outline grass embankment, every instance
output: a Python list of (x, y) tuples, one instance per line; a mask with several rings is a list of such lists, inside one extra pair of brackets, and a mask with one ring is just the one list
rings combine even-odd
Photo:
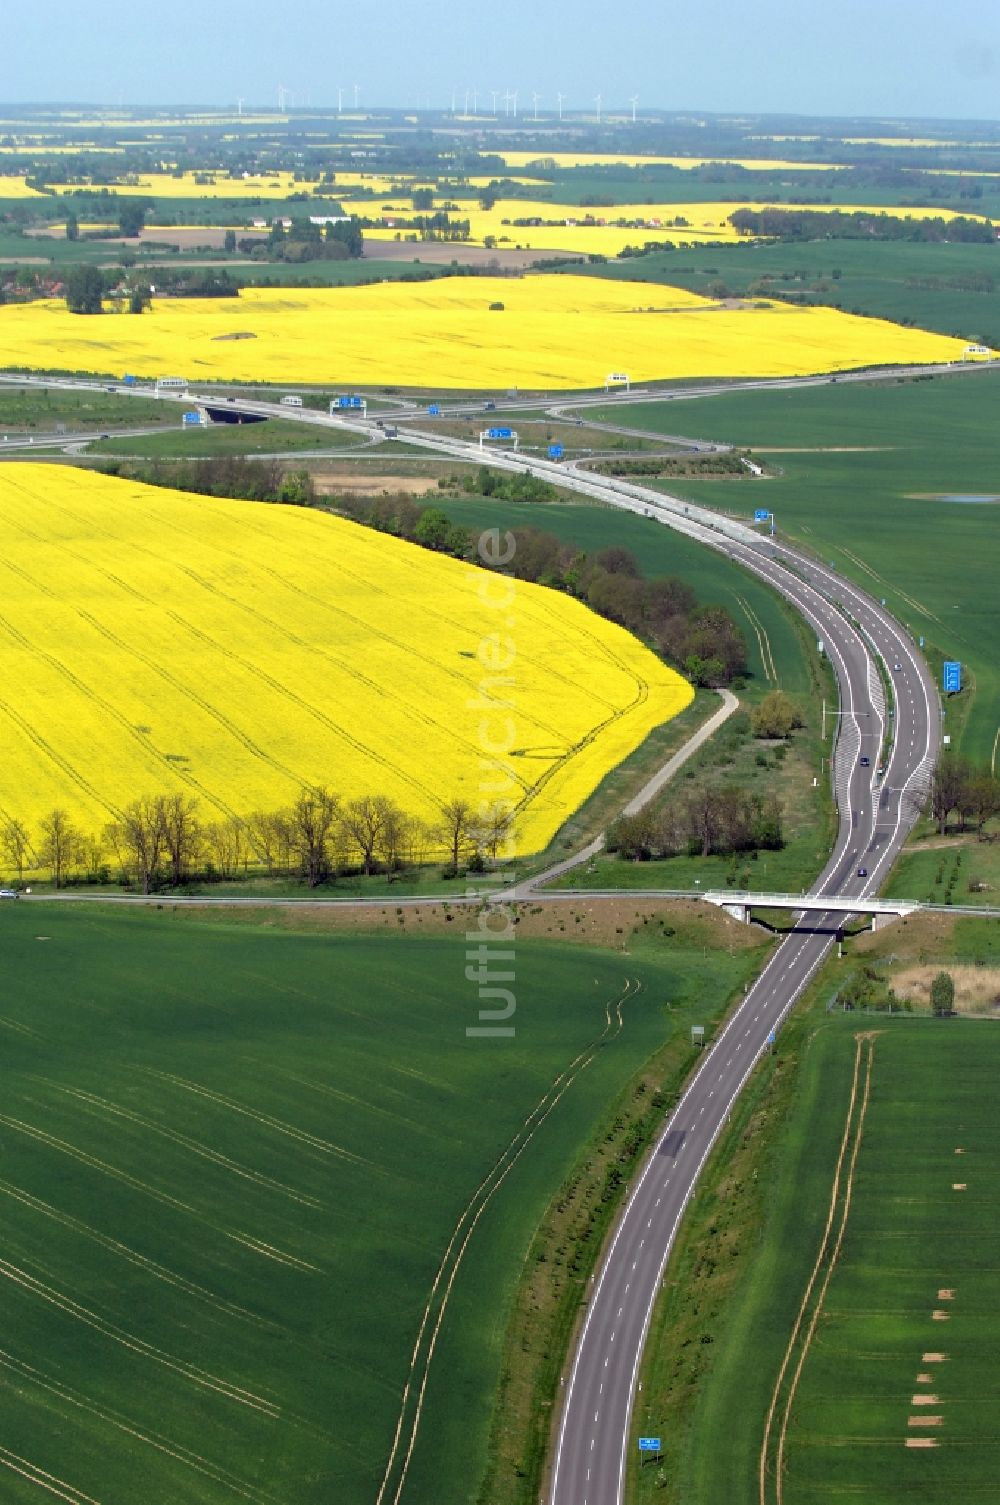
[[(448, 1290), (404, 1499), (410, 1505), (469, 1497), (484, 1465), (507, 1320), (526, 1255), (553, 1194), (578, 1164), (582, 1144), (617, 1162), (624, 1152), (615, 1114), (634, 1115), (636, 1073), (661, 1060), (664, 1092), (685, 1064), (689, 1010), (721, 1009), (760, 955), (736, 929), (709, 915), (628, 943), (636, 918), (620, 914), (611, 943), (583, 948), (526, 939), (517, 945), (515, 1039), (469, 1039), (482, 1002), (465, 974), (464, 920), (438, 916), (438, 932), (418, 939), (338, 933), (284, 910), (228, 917), (22, 903), (0, 912), (6, 981), (3, 1121), (7, 1363), (18, 1377), (4, 1413), (8, 1451), (89, 1496), (150, 1502), (288, 1498), (370, 1505), (387, 1462), (415, 1342), (428, 1309), (402, 1432), (407, 1448), (429, 1345)], [(477, 1189), (523, 1142), (524, 1150), (489, 1202)], [(35, 1487), (11, 1480), (18, 1501)]]
[(268, 419), (258, 423), (229, 424), (225, 423), (180, 427), (180, 408), (172, 406), (170, 411), (173, 422), (169, 431), (155, 434), (99, 440), (88, 446), (87, 454), (153, 458), (179, 457), (192, 458), (241, 454), (268, 454), (286, 451), (323, 451), (359, 446), (365, 442), (363, 436), (329, 428), (321, 428), (288, 420)]
[[(840, 1495), (894, 1503), (918, 1496), (935, 1504), (990, 1494), (998, 1463), (996, 1433), (983, 1398), (1000, 1320), (990, 1253), (1000, 1227), (995, 1161), (998, 1120), (985, 1024), (953, 1019), (827, 1012), (825, 1007), (850, 969), (877, 961), (898, 979), (930, 953), (978, 970), (1000, 958), (997, 939), (981, 921), (909, 920), (856, 943), (845, 962), (830, 961), (752, 1080), (707, 1168), (675, 1247), (647, 1353), (635, 1427), (668, 1438), (664, 1463), (632, 1474), (629, 1501), (771, 1505), (782, 1498), (806, 1505)], [(868, 1044), (864, 1042), (853, 1103), (859, 1034), (873, 1036), (870, 1090), (865, 1092)], [(933, 1438), (936, 1449), (906, 1447), (913, 1438)], [(780, 1447), (784, 1494), (775, 1492)], [(768, 1440), (761, 1483), (761, 1454), (769, 1414)], [(934, 1351), (948, 1354), (941, 1365), (924, 1357)]]
[(991, 822), (982, 837), (970, 832), (941, 838), (929, 822), (924, 822), (901, 855), (892, 872), (886, 891), (888, 897), (913, 898), (936, 904), (974, 905), (989, 908), (1000, 907), (1000, 841), (996, 822)]
[(686, 479), (669, 488), (703, 504), (748, 516), (765, 505), (776, 515), (778, 533), (816, 552), (887, 604), (916, 637), (925, 636), (928, 659), (936, 669), (943, 657), (962, 661), (967, 688), (947, 702), (944, 728), (967, 757), (987, 765), (996, 747), (1000, 693), (1000, 598), (996, 593), (995, 564), (1000, 503), (974, 499), (999, 497), (994, 432), (997, 373), (985, 372), (963, 376), (926, 378), (894, 384), (831, 386), (809, 390), (740, 393), (684, 402), (680, 420), (676, 403), (637, 404), (629, 408), (629, 423), (657, 432), (682, 426), (692, 435), (751, 447), (756, 456), (781, 467), (782, 475), (766, 481), (698, 482)]
[(73, 392), (33, 387), (20, 388), (4, 383), (0, 385), (0, 435), (16, 436), (22, 434), (61, 432), (60, 425), (70, 434), (99, 427), (109, 429), (179, 421), (177, 414), (169, 406), (154, 400), (118, 396), (104, 392)]

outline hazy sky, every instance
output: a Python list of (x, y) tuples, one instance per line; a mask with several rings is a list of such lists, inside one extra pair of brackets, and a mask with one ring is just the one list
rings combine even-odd
[(17, 5), (0, 44), (0, 103), (63, 100), (102, 103), (227, 106), (241, 95), (250, 103), (276, 105), (278, 83), (294, 91), (296, 104), (328, 105), (359, 84), (362, 104), (446, 105), (453, 90), (479, 89), (480, 107), (493, 90), (518, 89), (523, 106), (537, 90), (544, 108), (553, 108), (557, 89), (566, 95), (566, 109), (590, 109), (599, 90), (608, 108), (637, 93), (642, 105), (689, 110), (1000, 118), (1000, 3), (996, 0), (674, 0), (508, 0), (502, 4), (423, 0), (153, 0), (46, 0), (40, 5)]

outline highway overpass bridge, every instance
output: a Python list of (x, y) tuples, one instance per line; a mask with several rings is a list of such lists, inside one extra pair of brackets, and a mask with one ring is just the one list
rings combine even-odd
[(897, 919), (927, 907), (911, 900), (892, 900), (854, 895), (763, 893), (724, 891), (708, 891), (702, 897), (744, 923), (751, 923), (753, 910), (787, 910), (798, 916), (815, 915), (818, 921), (827, 920), (826, 924), (818, 923), (816, 929), (839, 929), (849, 914), (871, 914), (872, 929), (876, 930)]

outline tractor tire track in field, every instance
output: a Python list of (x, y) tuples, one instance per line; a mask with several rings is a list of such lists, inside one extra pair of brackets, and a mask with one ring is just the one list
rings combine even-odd
[(744, 612), (754, 631), (758, 641), (762, 665), (767, 679), (778, 686), (779, 681), (768, 634), (765, 628), (757, 615), (744, 597), (737, 595), (736, 599)]
[[(162, 665), (120, 637), (91, 613), (78, 606), (72, 608), (77, 616), (124, 655), (133, 658), (152, 674), (167, 683), (185, 700), (193, 701), (230, 736), (239, 741), (245, 750), (299, 786), (309, 782), (259, 746), (218, 708), (207, 701), (189, 684), (179, 679)], [(42, 537), (20, 523), (20, 529), (28, 537), (50, 549), (58, 548), (77, 563), (82, 563), (98, 574), (107, 573), (79, 556), (68, 546)], [(65, 599), (22, 569), (5, 560), (8, 567), (40, 593), (62, 606), (67, 606)], [(210, 802), (234, 819), (238, 819), (236, 812), (217, 796), (206, 794)], [(147, 605), (148, 599), (128, 586), (128, 592)]]
[[(386, 694), (385, 687), (372, 680), (344, 658), (336, 656), (291, 632), (285, 623), (270, 617), (244, 600), (233, 597), (189, 567), (178, 565), (199, 587), (258, 620), (274, 633), (299, 645), (312, 654), (320, 653), (342, 673), (362, 684), (381, 698)], [(427, 658), (404, 640), (393, 636), (366, 619), (357, 616), (341, 605), (333, 605), (272, 567), (259, 562), (255, 567), (283, 589), (301, 597), (310, 604), (354, 625), (365, 635), (382, 641), (396, 652), (410, 657), (422, 668), (426, 667)], [(417, 719), (453, 740), (461, 740), (453, 728), (428, 715), (420, 704), (399, 699), (399, 703), (407, 715)], [(404, 780), (407, 776), (402, 769), (351, 736), (338, 724), (330, 722), (331, 728), (363, 755), (394, 768)], [(338, 567), (342, 576), (356, 581), (372, 595), (382, 595), (392, 601), (391, 593), (380, 590), (375, 582), (346, 567), (341, 560)], [(437, 668), (467, 692), (470, 688), (467, 676), (442, 663)], [(455, 621), (424, 604), (425, 616), (435, 616), (452, 629)], [(204, 543), (190, 530), (172, 524), (176, 533), (183, 534), (197, 543)], [(130, 547), (158, 561), (155, 552), (132, 541)], [(554, 737), (557, 730), (527, 718)], [(177, 620), (190, 630), (197, 630), (177, 615)], [(469, 749), (479, 756), (479, 746), (468, 743)], [(246, 531), (261, 536), (261, 530), (249, 526)], [(323, 715), (307, 703), (307, 708), (315, 714)], [(557, 670), (551, 669), (553, 677), (562, 678)], [(283, 686), (276, 686), (284, 693), (288, 693)]]
[(323, 1206), (317, 1198), (298, 1193), (285, 1184), (251, 1168), (243, 1166), (212, 1148), (96, 1095), (83, 1090), (63, 1086), (46, 1078), (35, 1078), (54, 1090), (84, 1103), (99, 1114), (120, 1118), (176, 1144), (225, 1171), (267, 1190), (273, 1191), (303, 1205), (316, 1209)]
[(146, 1068), (147, 1074), (180, 1087), (225, 1108), (229, 1111), (248, 1118), (320, 1153), (333, 1155), (338, 1158), (369, 1170), (377, 1170), (375, 1163), (338, 1145), (267, 1114), (263, 1114), (199, 1084), (170, 1073)]
[[(0, 617), (0, 626), (19, 646), (32, 655), (45, 661), (58, 676), (68, 681), (84, 700), (92, 702), (149, 756), (158, 760), (172, 777), (179, 777), (218, 808), (229, 814), (233, 813), (213, 796), (194, 775), (182, 767), (169, 761), (166, 755), (158, 751), (144, 734), (140, 733), (115, 705), (86, 683), (58, 658), (24, 635), (7, 619)], [(94, 792), (94, 796), (115, 819), (120, 817), (121, 811)], [(37, 588), (37, 583), (19, 569), (5, 561), (6, 567)], [(54, 758), (54, 752), (49, 748), (48, 756)]]
[[(775, 1383), (765, 1422), (758, 1467), (758, 1505), (783, 1505), (787, 1435), (799, 1383), (823, 1308), (826, 1294), (840, 1255), (851, 1207), (856, 1169), (869, 1101), (877, 1032), (865, 1032), (856, 1036), (852, 1086), (834, 1175), (827, 1219), (816, 1258), (805, 1289)], [(772, 1460), (772, 1436), (779, 1407), (781, 1420)], [(783, 1387), (794, 1357), (797, 1361), (786, 1392)], [(820, 1286), (813, 1301), (817, 1280)]]
[[(303, 596), (312, 603), (354, 622), (395, 649), (413, 657), (420, 663), (426, 662), (406, 641), (392, 636), (338, 606), (332, 606), (272, 567), (261, 566), (262, 571), (270, 576), (284, 588)], [(340, 563), (340, 569), (344, 578), (355, 581), (373, 596), (382, 596), (388, 603), (396, 600), (391, 592), (379, 586), (377, 581)], [(421, 610), (427, 618), (437, 620), (449, 629), (455, 629), (456, 619), (424, 602)], [(579, 681), (551, 665), (551, 675), (575, 693), (579, 693)], [(558, 740), (560, 730), (534, 718), (528, 718), (541, 731)], [(445, 672), (466, 688), (468, 680), (458, 671), (443, 666)], [(595, 692), (591, 692), (593, 698), (611, 707), (611, 702)], [(264, 531), (250, 523), (247, 530), (261, 536)], [(600, 651), (611, 657), (611, 650), (598, 640)]]
[(262, 1493), (217, 1464), (188, 1448), (178, 1441), (152, 1431), (144, 1431), (122, 1414), (96, 1406), (83, 1395), (12, 1354), (0, 1349), (0, 1366), (15, 1375), (22, 1384), (43, 1390), (67, 1405), (87, 1413), (101, 1422), (174, 1459), (228, 1490), (260, 1505), (271, 1505), (274, 1497)]
[[(431, 1365), (453, 1287), (475, 1228), (495, 1195), (539, 1129), (583, 1070), (592, 1062), (599, 1049), (619, 1036), (624, 1026), (622, 1008), (625, 1002), (645, 990), (639, 979), (627, 978), (622, 993), (605, 1004), (606, 1023), (603, 1031), (581, 1050), (540, 1098), (472, 1196), (457, 1221), (440, 1262), (420, 1322), (401, 1399), (399, 1417), (375, 1505), (383, 1505), (398, 1473), (391, 1505), (399, 1505), (405, 1485), (419, 1429)], [(408, 1443), (402, 1460), (397, 1464), (410, 1411)]]
[(186, 1278), (160, 1264), (127, 1245), (95, 1229), (16, 1186), (0, 1180), (0, 1195), (6, 1195), (79, 1236), (94, 1243), (132, 1264), (150, 1276), (182, 1291), (187, 1295), (206, 1303), (225, 1315), (274, 1332), (280, 1331), (278, 1325)]
[(210, 1390), (238, 1404), (275, 1419), (280, 1417), (282, 1408), (279, 1404), (172, 1355), (79, 1303), (66, 1293), (46, 1283), (5, 1259), (0, 1258), (0, 1277), (59, 1310), (66, 1316), (91, 1328), (105, 1338), (134, 1353), (176, 1373), (195, 1386)]
[[(136, 659), (155, 674), (164, 679), (184, 698), (196, 700), (211, 718), (222, 724), (224, 730), (239, 737), (236, 729), (226, 722), (221, 713), (202, 700), (194, 692), (132, 646), (127, 644), (97, 619), (81, 608), (75, 608), (76, 614), (116, 648)], [(121, 812), (111, 805), (17, 713), (7, 703), (0, 701), (0, 706), (39, 747), (99, 804), (116, 819)], [(91, 700), (126, 729), (130, 737), (138, 740), (146, 755), (160, 756), (112, 704), (103, 700), (98, 693), (83, 686), (81, 681), (57, 659), (44, 653), (28, 640), (29, 650), (51, 660), (51, 665)], [(173, 776), (184, 780), (218, 810), (234, 819), (238, 818), (235, 810), (222, 799), (205, 788), (195, 776), (178, 765), (168, 762), (167, 766)], [(57, 604), (66, 605), (64, 599), (23, 570), (4, 560), (5, 567)], [(248, 739), (241, 739), (249, 749), (253, 746)]]
[(65, 1155), (90, 1169), (119, 1181), (141, 1194), (175, 1211), (182, 1212), (221, 1236), (253, 1250), (256, 1254), (296, 1268), (313, 1271), (316, 1267), (299, 1260), (295, 1256), (276, 1249), (240, 1232), (234, 1231), (214, 1222), (197, 1208), (51, 1134), (20, 1120), (0, 1113), (0, 1124), (22, 1134), (49, 1149)]
[(0, 1465), (4, 1466), (28, 1481), (71, 1505), (101, 1505), (93, 1497), (84, 1493), (77, 1487), (49, 1473), (44, 1469), (4, 1447), (0, 1446)]

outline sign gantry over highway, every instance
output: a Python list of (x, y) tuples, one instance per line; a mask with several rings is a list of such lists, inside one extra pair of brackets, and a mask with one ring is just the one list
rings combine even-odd
[(512, 442), (515, 449), (519, 447), (519, 439), (518, 432), (511, 427), (503, 426), (492, 426), (479, 433), (479, 447), (483, 447), (485, 441)]

